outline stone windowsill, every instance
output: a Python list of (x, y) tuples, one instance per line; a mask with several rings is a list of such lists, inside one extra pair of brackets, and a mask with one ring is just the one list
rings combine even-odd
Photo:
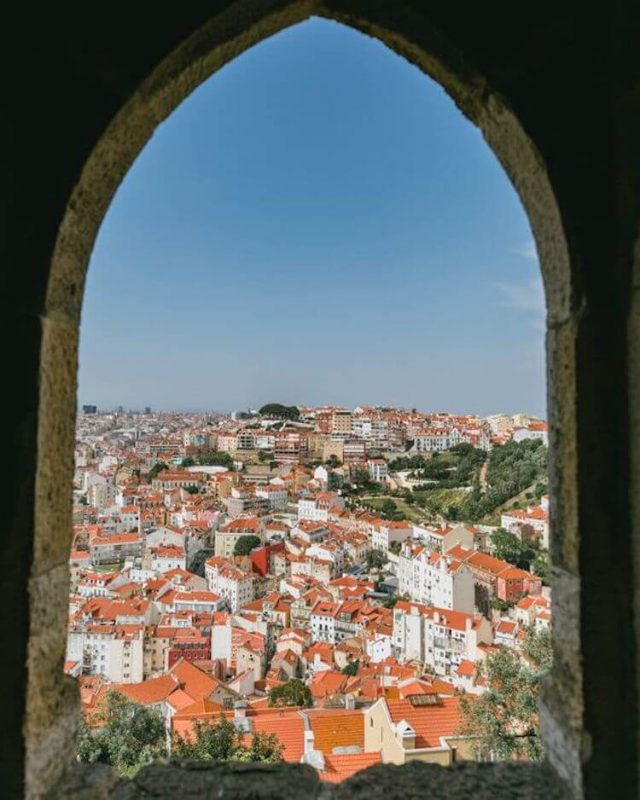
[(541, 764), (508, 763), (484, 764), (465, 762), (448, 768), (413, 761), (406, 766), (376, 765), (340, 784), (322, 783), (311, 767), (290, 764), (268, 765), (241, 763), (214, 764), (182, 762), (173, 764), (156, 764), (141, 770), (134, 780), (119, 779), (109, 767), (102, 765), (74, 765), (63, 778), (57, 788), (48, 794), (49, 800), (133, 800), (139, 798), (212, 799), (249, 800), (373, 800), (380, 797), (390, 800), (493, 800), (567, 800), (570, 796), (564, 785), (549, 766)]

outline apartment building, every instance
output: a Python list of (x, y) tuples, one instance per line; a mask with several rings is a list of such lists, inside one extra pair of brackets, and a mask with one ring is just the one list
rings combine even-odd
[(416, 661), (441, 676), (448, 676), (454, 674), (462, 660), (478, 661), (479, 655), (479, 645), (492, 643), (492, 632), (490, 622), (478, 614), (469, 614), (399, 599), (393, 610), (393, 647), (397, 657), (402, 662)]
[(234, 566), (232, 562), (218, 556), (214, 556), (205, 562), (205, 574), (209, 590), (227, 601), (230, 612), (235, 612), (254, 599), (254, 580), (251, 574)]
[(473, 573), (463, 562), (449, 555), (431, 551), (421, 546), (415, 548), (405, 545), (399, 555), (397, 576), (399, 581), (398, 592), (416, 602), (473, 614), (475, 598), (475, 583)]

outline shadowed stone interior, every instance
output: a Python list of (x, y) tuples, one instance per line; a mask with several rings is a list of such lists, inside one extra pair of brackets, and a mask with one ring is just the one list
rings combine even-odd
[[(2, 661), (3, 789), (7, 797), (40, 797), (55, 786), (73, 758), (73, 732), (80, 714), (77, 686), (62, 674), (66, 629), (78, 331), (86, 271), (94, 240), (115, 190), (154, 130), (194, 88), (227, 62), (266, 37), (313, 14), (334, 18), (376, 37), (438, 81), (468, 117), (477, 124), (515, 186), (529, 216), (539, 252), (547, 301), (548, 414), (550, 425), (555, 667), (547, 683), (541, 712), (550, 763), (576, 796), (629, 798), (638, 796), (638, 589), (640, 520), (639, 335), (640, 57), (639, 4), (626, 0), (586, 7), (541, 2), (526, 8), (503, 3), (459, 5), (386, 0), (239, 0), (194, 1), (177, 8), (127, 6), (126, 15), (107, 5), (83, 11), (62, 6), (19, 10), (15, 30), (26, 34), (6, 37), (16, 68), (7, 72), (6, 114), (14, 135), (4, 153), (7, 196), (3, 262), (7, 267), (8, 322), (5, 460), (8, 465), (6, 519), (0, 535), (4, 590), (0, 611), (5, 642)], [(555, 797), (550, 768), (519, 765), (462, 765), (450, 770), (415, 764), (402, 768), (376, 767), (338, 787), (323, 787), (303, 768), (216, 767), (183, 769), (158, 765), (142, 772), (133, 783), (119, 782), (104, 768), (76, 768), (54, 796), (97, 797), (210, 796), (263, 797), (316, 796), (463, 797)]]

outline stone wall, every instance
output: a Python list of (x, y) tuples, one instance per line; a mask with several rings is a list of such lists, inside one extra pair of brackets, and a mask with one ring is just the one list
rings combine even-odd
[[(8, 516), (0, 537), (4, 581), (2, 678), (3, 778), (6, 796), (39, 796), (56, 784), (71, 758), (73, 732), (79, 708), (75, 685), (62, 677), (71, 522), (69, 492), (72, 470), (78, 330), (87, 263), (103, 216), (120, 181), (156, 127), (193, 89), (230, 59), (270, 35), (315, 13), (337, 19), (379, 39), (441, 83), (463, 112), (478, 125), (515, 186), (529, 216), (540, 255), (548, 307), (547, 349), (551, 451), (552, 546), (556, 661), (541, 710), (550, 761), (577, 797), (636, 797), (638, 785), (638, 615), (635, 602), (640, 567), (638, 381), (638, 282), (640, 255), (637, 250), (640, 156), (640, 29), (637, 3), (622, 0), (589, 8), (542, 2), (524, 8), (502, 3), (458, 5), (384, 0), (285, 1), (279, 0), (210, 1), (169, 8), (130, 6), (122, 16), (112, 7), (94, 7), (90, 14), (60, 5), (37, 11), (23, 5), (5, 51), (10, 56), (5, 109), (13, 133), (4, 149), (7, 196), (3, 260), (7, 274), (9, 412), (7, 416)], [(509, 767), (466, 768), (451, 773), (429, 772), (429, 786), (454, 786), (462, 774), (494, 788), (511, 774)], [(416, 765), (399, 774), (388, 767), (375, 778), (417, 792)], [(135, 784), (113, 789), (132, 797), (153, 795), (145, 773)], [(110, 779), (100, 770), (91, 776), (97, 797)], [(356, 796), (361, 778), (329, 793)], [(543, 772), (519, 767), (522, 780), (535, 782)]]
[(448, 768), (414, 762), (402, 767), (376, 765), (337, 785), (321, 782), (312, 767), (299, 765), (213, 764), (154, 765), (141, 770), (134, 780), (118, 779), (109, 768), (102, 766), (92, 767), (81, 765), (71, 770), (48, 796), (52, 800), (132, 800), (136, 798), (179, 798), (183, 800), (210, 798), (237, 800), (296, 800), (302, 797), (308, 800), (370, 800), (379, 797), (395, 800), (521, 800), (540, 798), (547, 800), (568, 800), (568, 790), (549, 767), (540, 765), (464, 763)]

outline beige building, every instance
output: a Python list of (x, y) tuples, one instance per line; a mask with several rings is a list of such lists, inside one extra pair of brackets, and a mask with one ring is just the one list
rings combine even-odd
[(322, 450), (322, 457), (323, 461), (327, 461), (333, 456), (342, 463), (344, 459), (344, 445), (342, 441), (337, 441), (327, 440), (324, 444)]
[(351, 411), (339, 409), (333, 410), (331, 421), (331, 430), (333, 435), (350, 436), (352, 427), (352, 415)]
[(225, 558), (232, 558), (237, 541), (244, 536), (256, 536), (262, 539), (262, 533), (263, 527), (261, 521), (255, 517), (241, 517), (233, 520), (216, 531), (214, 538), (215, 555)]
[(474, 756), (471, 740), (461, 736), (459, 732), (461, 721), (458, 697), (442, 697), (436, 694), (415, 694), (396, 700), (380, 699), (364, 711), (365, 719), (365, 752), (381, 752), (382, 763), (401, 764), (417, 760), (448, 766), (458, 760), (472, 760)]
[(252, 671), (256, 681), (264, 678), (266, 667), (266, 654), (263, 647), (257, 646), (251, 642), (247, 642), (238, 647), (236, 659), (236, 672), (238, 675), (248, 671)]

